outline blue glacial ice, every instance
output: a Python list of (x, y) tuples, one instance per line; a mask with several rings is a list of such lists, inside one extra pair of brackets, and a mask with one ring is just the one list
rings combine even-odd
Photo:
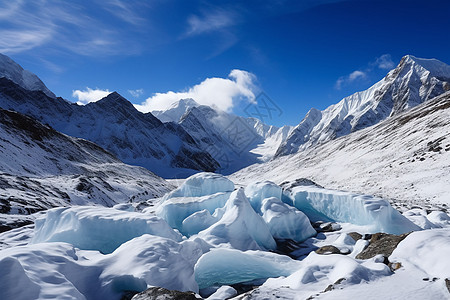
[(392, 207), (387, 200), (371, 196), (354, 194), (347, 192), (332, 190), (309, 186), (299, 186), (284, 194), (283, 201), (294, 206), (306, 214), (311, 221), (331, 221), (347, 223), (366, 226), (366, 233), (382, 232), (396, 234), (400, 234), (421, 229), (405, 217)]
[(61, 208), (57, 208), (49, 210), (44, 217), (35, 221), (35, 231), (31, 243), (55, 242), (67, 242), (81, 249), (88, 250), (97, 250), (103, 253), (111, 253), (122, 244), (136, 237), (146, 234), (151, 234), (171, 239), (177, 241), (181, 241), (181, 235), (173, 230), (164, 220), (158, 217), (136, 212), (129, 212), (117, 210), (112, 208), (92, 207), (79, 206), (81, 207)]
[(277, 239), (289, 239), (297, 241), (303, 241), (310, 237), (316, 235), (316, 231), (312, 227), (308, 218), (305, 214), (297, 209), (282, 202), (279, 198), (271, 197), (263, 200), (261, 210), (263, 214), (263, 218), (268, 225), (272, 236)]
[(249, 201), (256, 212), (261, 213), (261, 207), (263, 200), (267, 198), (274, 197), (280, 199), (282, 195), (282, 191), (281, 187), (270, 181), (264, 181), (262, 182), (258, 182), (252, 183), (246, 186), (245, 191), (245, 195), (248, 197)]
[(208, 228), (200, 232), (198, 236), (213, 245), (219, 246), (223, 246), (241, 250), (268, 250), (276, 248), (276, 243), (272, 236), (269, 228), (261, 216), (254, 211), (247, 198), (242, 187), (232, 193), (224, 208), (224, 212), (221, 219)]
[(200, 289), (209, 287), (215, 285), (231, 284), (266, 278), (284, 276), (288, 276), (298, 270), (301, 266), (301, 262), (293, 260), (289, 257), (268, 252), (258, 251), (248, 251), (244, 252), (233, 249), (214, 249), (200, 257), (195, 266), (195, 277)]
[(212, 215), (216, 209), (223, 207), (230, 196), (231, 192), (218, 192), (213, 194), (195, 197), (176, 197), (167, 199), (158, 206), (156, 210), (156, 215), (164, 219), (172, 227), (187, 235), (192, 232), (191, 228), (183, 229), (183, 220), (195, 213), (206, 209)]
[(164, 196), (164, 200), (171, 198), (182, 197), (199, 197), (213, 194), (221, 192), (232, 192), (234, 189), (234, 183), (230, 180), (222, 175), (213, 173), (203, 172), (202, 173), (198, 173), (189, 177), (185, 181), (181, 186), (169, 193)]

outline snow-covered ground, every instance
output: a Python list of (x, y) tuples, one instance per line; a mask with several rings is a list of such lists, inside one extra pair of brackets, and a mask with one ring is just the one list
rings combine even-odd
[(391, 200), (399, 206), (404, 204), (410, 207), (416, 205), (430, 209), (445, 208), (450, 204), (449, 184), (450, 176), (450, 93), (448, 92), (406, 112), (390, 118), (376, 125), (333, 140), (319, 146), (292, 155), (280, 157), (266, 163), (252, 165), (229, 176), (232, 181), (244, 184), (258, 180), (268, 179), (280, 184), (286, 181), (301, 178), (308, 178), (323, 186), (331, 188), (378, 196)]
[[(118, 205), (113, 208), (85, 206), (52, 209), (37, 216), (36, 224), (0, 233), (0, 299), (120, 299), (125, 292), (139, 292), (153, 286), (182, 291), (194, 291), (198, 297), (249, 299), (343, 299), (363, 297), (369, 299), (447, 299), (450, 294), (446, 287), (446, 279), (450, 277), (450, 261), (447, 256), (450, 250), (450, 216), (444, 212), (413, 209), (402, 214), (396, 211), (383, 199), (320, 188), (306, 181), (285, 183), (282, 187), (268, 181), (253, 182), (245, 187), (238, 187), (230, 180), (220, 175), (209, 173), (199, 173), (187, 179), (177, 188), (160, 199), (156, 209), (147, 208), (139, 212), (131, 205)], [(368, 235), (379, 231), (397, 233), (414, 232), (402, 236), (386, 235), (397, 239), (400, 243), (383, 256), (385, 248), (377, 248), (375, 236)], [(379, 252), (372, 257), (357, 258), (368, 245)], [(335, 249), (332, 255), (324, 246)]]

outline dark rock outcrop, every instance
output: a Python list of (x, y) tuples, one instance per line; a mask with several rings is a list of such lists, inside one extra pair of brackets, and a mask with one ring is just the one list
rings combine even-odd
[(162, 299), (169, 300), (194, 300), (198, 299), (193, 292), (182, 292), (173, 290), (169, 290), (164, 288), (158, 287), (153, 287), (144, 291), (133, 296), (132, 300), (158, 300)]
[(368, 259), (380, 254), (386, 257), (390, 256), (400, 242), (409, 235), (409, 233), (398, 235), (382, 233), (377, 233), (372, 235), (370, 242), (368, 247), (356, 256), (357, 259)]

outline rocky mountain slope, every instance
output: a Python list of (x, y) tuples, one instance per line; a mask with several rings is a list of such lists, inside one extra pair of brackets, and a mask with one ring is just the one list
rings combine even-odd
[(379, 196), (399, 202), (406, 201), (410, 205), (416, 203), (422, 205), (450, 205), (450, 198), (448, 192), (448, 184), (450, 177), (450, 91), (410, 109), (395, 115), (371, 127), (357, 131), (312, 148), (306, 149), (295, 154), (279, 157), (267, 163), (253, 165), (230, 175), (231, 180), (245, 184), (250, 181), (267, 179), (278, 183), (303, 177), (309, 178), (321, 185), (332, 188)]
[(132, 104), (117, 93), (112, 93), (100, 101), (83, 106), (68, 102), (61, 98), (50, 97), (41, 91), (33, 91), (27, 90), (3, 76), (0, 80), (0, 108), (14, 110), (33, 117), (45, 124), (49, 124), (57, 130), (69, 135), (90, 140), (105, 148), (127, 163), (142, 166), (162, 176), (170, 177), (181, 169), (188, 173), (192, 173), (199, 170), (214, 171), (220, 166), (208, 153), (199, 148), (195, 141), (181, 126), (171, 123), (164, 124), (150, 113), (144, 114), (136, 110)]
[(291, 126), (284, 126), (281, 128), (274, 126), (265, 124), (259, 119), (248, 117), (242, 117), (207, 106), (199, 104), (192, 99), (181, 99), (172, 105), (169, 109), (162, 111), (153, 111), (152, 113), (164, 122), (172, 122), (177, 123), (183, 127), (195, 140), (202, 148), (210, 153), (213, 158), (219, 162), (220, 167), (217, 171), (223, 174), (229, 174), (251, 164), (271, 159), (279, 146), (287, 137), (292, 128)]
[(398, 114), (450, 90), (450, 66), (435, 59), (423, 59), (408, 55), (403, 57), (398, 66), (388, 73), (386, 77), (365, 91), (359, 92), (343, 99), (338, 103), (329, 107), (323, 111), (312, 108), (303, 120), (295, 128), (281, 145), (276, 152), (276, 156), (291, 154), (348, 134), (373, 125), (387, 118)]
[(0, 109), (0, 224), (3, 229), (27, 219), (26, 215), (57, 206), (82, 205), (93, 205), (112, 206), (119, 203), (138, 201), (162, 196), (173, 187), (164, 180), (144, 168), (124, 164), (113, 155), (95, 144), (84, 139), (72, 138), (17, 112)]

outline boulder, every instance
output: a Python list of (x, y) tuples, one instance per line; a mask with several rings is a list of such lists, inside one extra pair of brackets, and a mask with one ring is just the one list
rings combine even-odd
[(400, 242), (410, 234), (408, 233), (398, 235), (383, 233), (377, 233), (372, 235), (370, 242), (368, 247), (356, 256), (357, 259), (368, 259), (380, 254), (386, 257), (390, 256)]
[(153, 287), (144, 291), (133, 296), (132, 300), (155, 300), (159, 299), (172, 300), (193, 300), (200, 299), (195, 296), (195, 293), (191, 292), (182, 292), (173, 290), (169, 290), (164, 288), (158, 287)]

